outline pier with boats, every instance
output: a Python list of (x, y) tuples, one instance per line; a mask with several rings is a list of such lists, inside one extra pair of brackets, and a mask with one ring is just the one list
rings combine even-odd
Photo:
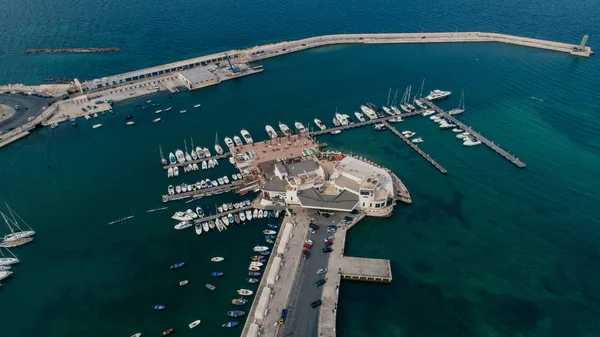
[(6, 202), (5, 205), (8, 213), (0, 212), (0, 214), (7, 228), (7, 233), (5, 234), (0, 242), (0, 282), (10, 277), (14, 273), (13, 266), (21, 262), (18, 258), (9, 248), (13, 248), (25, 245), (32, 242), (36, 233)]

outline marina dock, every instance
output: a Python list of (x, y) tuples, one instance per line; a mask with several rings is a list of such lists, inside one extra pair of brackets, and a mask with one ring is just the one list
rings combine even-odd
[(221, 155), (217, 155), (209, 157), (200, 158), (196, 160), (189, 161), (185, 161), (184, 163), (177, 162), (173, 164), (162, 165), (165, 170), (168, 170), (169, 168), (178, 166), (179, 167), (187, 166), (191, 164), (199, 164), (203, 162), (204, 161), (206, 161), (214, 159), (222, 159), (227, 158), (232, 155), (230, 154), (232, 153), (226, 152)]
[(390, 130), (407, 144), (437, 169), (442, 173), (445, 174), (447, 173), (447, 170), (443, 167), (427, 154), (419, 148), (416, 144), (411, 141), (396, 129), (392, 126), (386, 121), (382, 122), (386, 125), (389, 130)]
[[(351, 124), (334, 127), (323, 130), (314, 131), (308, 133), (312, 136), (317, 136), (330, 133), (333, 131), (340, 131), (357, 128), (359, 127), (381, 123), (385, 122), (391, 118), (398, 117), (398, 114), (393, 116), (387, 116), (369, 120), (362, 122), (358, 122)], [(424, 110), (418, 110), (410, 113), (404, 113), (399, 116), (403, 118), (422, 114)]]
[(437, 112), (443, 114), (445, 118), (451, 120), (455, 124), (479, 140), (488, 147), (519, 168), (524, 168), (526, 167), (525, 163), (524, 163), (514, 156), (501, 148), (496, 144), (481, 135), (468, 126), (461, 122), (453, 116), (430, 101), (424, 98), (421, 100)]
[(233, 190), (239, 187), (245, 183), (241, 180), (236, 180), (226, 184), (197, 190), (185, 192), (180, 193), (172, 195), (163, 195), (162, 200), (164, 203), (172, 201), (181, 200), (185, 199), (190, 198), (198, 199), (203, 197), (225, 193)]
[(198, 219), (194, 219), (193, 222), (196, 223), (202, 223), (207, 221), (214, 220), (221, 218), (225, 216), (225, 217), (229, 214), (239, 213), (240, 211), (244, 211), (250, 209), (254, 207), (251, 203), (250, 205), (222, 212), (215, 215), (204, 216), (204, 217)]

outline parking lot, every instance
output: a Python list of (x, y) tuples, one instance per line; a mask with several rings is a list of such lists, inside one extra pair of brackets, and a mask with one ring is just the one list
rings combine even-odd
[(10, 130), (18, 127), (26, 123), (29, 117), (36, 117), (41, 114), (43, 107), (48, 105), (52, 99), (26, 95), (22, 94), (16, 94), (2, 93), (0, 96), (0, 103), (14, 109), (18, 104), (19, 108), (14, 115), (6, 120), (0, 121), (0, 130)]
[[(337, 213), (328, 217), (320, 215), (315, 211), (310, 211), (311, 222), (321, 227), (313, 234), (308, 232), (308, 238), (314, 242), (310, 251), (310, 255), (303, 261), (297, 273), (293, 287), (294, 291), (289, 300), (287, 318), (282, 329), (280, 331), (279, 336), (318, 336), (318, 318), (320, 307), (315, 308), (311, 308), (311, 302), (321, 299), (322, 291), (322, 287), (316, 287), (315, 282), (321, 279), (327, 279), (327, 273), (320, 275), (315, 274), (317, 270), (326, 266), (330, 253), (321, 252), (324, 247), (325, 238), (332, 235), (332, 233), (327, 233), (327, 226), (332, 225), (340, 225), (340, 221), (348, 214)], [(331, 247), (336, 253), (336, 242)]]

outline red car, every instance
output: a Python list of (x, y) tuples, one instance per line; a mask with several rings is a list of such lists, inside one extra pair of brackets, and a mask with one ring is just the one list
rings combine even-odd
[(305, 250), (302, 251), (302, 253), (304, 258), (308, 258), (310, 256), (310, 252), (309, 251), (305, 249)]
[(326, 247), (333, 245), (333, 241), (326, 241), (324, 244), (325, 248)]

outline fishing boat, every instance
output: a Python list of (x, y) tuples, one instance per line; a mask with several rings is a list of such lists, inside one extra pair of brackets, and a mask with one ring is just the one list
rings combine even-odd
[(227, 176), (223, 176), (222, 178), (225, 184), (229, 184), (229, 182), (230, 182), (228, 177)]
[(101, 124), (95, 124), (94, 126), (93, 124), (93, 129), (96, 129), (101, 127), (103, 125)]
[(196, 213), (200, 219), (201, 218), (204, 216), (204, 212), (200, 206), (197, 206), (196, 209)]
[(249, 271), (248, 276), (254, 277), (259, 276), (262, 274), (259, 272), (250, 272)]
[[(186, 212), (187, 215), (189, 216), (193, 219), (199, 218), (198, 217), (198, 215), (192, 210), (191, 209), (187, 209)], [(190, 188), (187, 189), (190, 190)]]
[[(7, 203), (5, 204), (9, 212), (8, 216), (1, 212), (0, 212), (10, 232), (10, 233), (5, 235), (2, 241), (6, 243), (11, 241), (15, 241), (35, 235), (35, 232), (31, 228), (17, 213), (13, 211)], [(18, 224), (20, 219), (21, 225)]]
[(194, 108), (198, 108), (202, 105), (201, 104), (198, 104), (194, 105)]
[(246, 210), (246, 218), (248, 221), (252, 220), (252, 214), (251, 210)]
[(247, 145), (248, 144), (252, 144), (253, 142), (253, 140), (250, 134), (247, 130), (243, 129), (240, 132), (243, 138)]
[(1, 257), (0, 258), (0, 266), (7, 266), (15, 264), (20, 262), (18, 258), (7, 248), (4, 249), (8, 252), (9, 257), (2, 252), (2, 249), (0, 249), (0, 253)]
[(171, 334), (172, 332), (173, 334), (174, 329), (172, 328), (170, 328), (166, 330), (161, 333), (161, 336), (166, 336)]
[(230, 321), (225, 323), (221, 326), (224, 327), (231, 328), (233, 327), (237, 327), (235, 326), (239, 325), (239, 322), (235, 321)]
[(225, 143), (228, 148), (233, 148), (235, 146), (233, 140), (231, 138), (227, 137), (224, 138)]
[(214, 285), (210, 284), (206, 283), (208, 284), (205, 284), (205, 287), (210, 290), (214, 291), (216, 288)]
[(136, 217), (133, 215), (129, 216), (128, 216), (117, 219), (108, 223), (108, 225), (111, 225), (124, 222), (130, 219)]
[[(267, 226), (270, 228), (277, 229), (278, 227), (278, 225), (274, 224), (268, 224)], [(277, 216), (278, 218), (277, 212), (275, 213)]]
[[(235, 222), (235, 218), (231, 213), (227, 215), (228, 222), (232, 224)], [(230, 208), (231, 210), (231, 207)]]
[(233, 317), (235, 318), (244, 316), (246, 313), (243, 311), (228, 311), (227, 314), (229, 317)]
[(431, 91), (427, 97), (426, 95), (426, 99), (430, 101), (442, 99), (448, 97), (450, 94), (451, 96), (451, 91), (443, 91), (438, 89), (434, 89), (436, 90)]
[(240, 221), (244, 222), (246, 221), (246, 217), (244, 211), (240, 211), (239, 213), (239, 217)]
[(250, 266), (260, 267), (264, 265), (262, 264), (264, 263), (256, 261), (252, 261), (250, 264)]
[(177, 230), (182, 230), (188, 228), (192, 226), (192, 224), (191, 222), (183, 221), (174, 226), (174, 228)]
[(182, 114), (187, 112), (187, 110), (180, 110), (181, 115)]
[(222, 272), (211, 272), (210, 275), (214, 277), (220, 277), (224, 275), (224, 273)]
[(237, 293), (242, 296), (251, 296), (253, 293), (254, 292), (248, 289), (240, 289), (236, 291), (238, 292)]
[(166, 306), (161, 304), (156, 304), (158, 305), (154, 305), (153, 308), (156, 310), (163, 310), (167, 307)]
[(170, 269), (177, 269), (182, 268), (185, 264), (185, 262), (179, 262), (170, 266)]
[(194, 321), (189, 324), (188, 325), (190, 329), (194, 328), (200, 324), (201, 322), (201, 320), (196, 320)]
[(224, 258), (222, 257), (213, 257), (212, 259), (211, 257), (211, 262), (220, 262), (224, 261)]
[(296, 121), (294, 125), (298, 134), (302, 134), (306, 132), (306, 129), (302, 123)]
[(210, 230), (208, 222), (203, 222), (202, 225), (203, 230), (206, 232), (208, 232)]
[(246, 278), (246, 281), (249, 283), (254, 284), (259, 282), (259, 280), (255, 278)]
[(201, 224), (197, 223), (196, 225), (195, 223), (195, 231), (197, 235), (201, 235), (203, 230)]
[(184, 281), (180, 281), (179, 284), (181, 286), (187, 285), (189, 283), (188, 280), (182, 280)]
[(263, 210), (259, 210), (258, 214), (258, 218), (263, 218), (264, 213)]
[(152, 120), (154, 121), (152, 122), (157, 123), (161, 121), (161, 118), (156, 118)]
[(258, 252), (266, 251), (270, 248), (263, 246), (255, 246), (253, 249), (253, 251)]
[(248, 303), (248, 300), (242, 297), (231, 300), (233, 301), (230, 302), (235, 305), (243, 305)]
[(267, 235), (271, 235), (276, 234), (276, 231), (272, 230), (263, 230), (263, 234)]
[(265, 129), (268, 135), (271, 139), (273, 139), (277, 138), (277, 134), (273, 127), (269, 126), (271, 125), (267, 125), (266, 124)]
[(260, 271), (261, 268), (259, 268), (261, 267), (251, 266), (247, 269), (250, 271)]
[(236, 135), (233, 138), (233, 140), (236, 146), (243, 146), (243, 143), (240, 137)]
[(267, 250), (266, 251), (262, 251), (258, 253), (262, 255), (266, 256), (269, 255), (270, 255), (271, 252)]

